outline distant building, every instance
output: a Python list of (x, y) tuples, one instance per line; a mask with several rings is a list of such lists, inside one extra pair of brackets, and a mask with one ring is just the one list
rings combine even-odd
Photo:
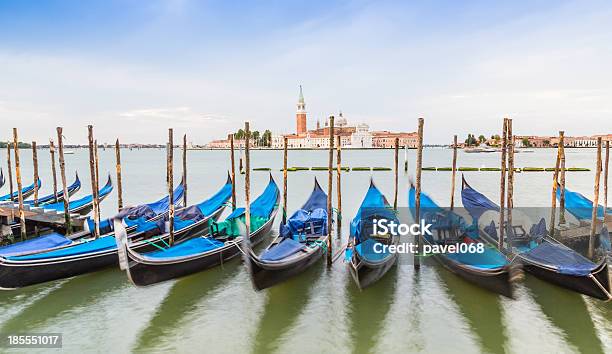
[[(416, 148), (417, 144), (417, 133), (413, 133), (382, 131), (377, 131), (371, 132), (368, 125), (363, 123), (351, 125), (342, 112), (340, 111), (334, 122), (334, 145), (336, 145), (339, 136), (341, 147), (350, 148), (394, 148), (395, 138), (399, 138), (399, 145), (402, 147), (407, 146), (411, 148)], [(312, 130), (307, 130), (307, 117), (306, 106), (302, 87), (300, 84), (296, 115), (296, 133), (284, 135), (273, 134), (271, 138), (271, 148), (279, 149), (284, 147), (284, 138), (287, 138), (287, 144), (289, 148), (321, 149), (329, 148), (329, 138), (330, 128), (329, 118), (324, 119), (324, 125), (322, 128), (319, 119), (316, 123), (316, 129)], [(210, 142), (206, 147), (213, 148), (220, 148), (224, 149), (230, 147), (229, 139), (223, 140), (215, 140)], [(235, 140), (234, 144), (235, 148), (239, 148), (244, 147), (244, 140)]]

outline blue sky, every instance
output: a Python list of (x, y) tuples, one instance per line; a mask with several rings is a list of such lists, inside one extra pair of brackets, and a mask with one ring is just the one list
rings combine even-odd
[(303, 84), (311, 128), (318, 119), (342, 110), (349, 121), (368, 123), (372, 129), (414, 131), (418, 116), (426, 117), (426, 143), (450, 142), (453, 134), (482, 133), (488, 135), (500, 131), (503, 116), (513, 117), (516, 134), (554, 134), (564, 128), (569, 136), (612, 132), (612, 4), (605, 1), (527, 1), (523, 2), (457, 1), (398, 2), (254, 1), (16, 1), (0, 0), (0, 115), (4, 127), (19, 127), (22, 139), (48, 140), (57, 125), (63, 125), (69, 141), (86, 142), (86, 124), (94, 123), (99, 141), (164, 142), (167, 127), (175, 127), (177, 135), (187, 131), (190, 141), (201, 144), (239, 128), (248, 119), (254, 128), (282, 133), (294, 131), (297, 85)]

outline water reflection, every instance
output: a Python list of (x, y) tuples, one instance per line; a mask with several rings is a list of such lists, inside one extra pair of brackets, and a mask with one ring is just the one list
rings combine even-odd
[(482, 351), (490, 353), (505, 353), (504, 347), (507, 339), (503, 322), (502, 309), (500, 301), (500, 296), (463, 280), (451, 272), (440, 266), (435, 267), (440, 279), (445, 283), (447, 294), (450, 300), (455, 302), (473, 334), (481, 346)]
[(594, 324), (582, 295), (552, 285), (534, 277), (526, 277), (525, 283), (531, 294), (531, 296), (540, 307), (542, 311), (554, 326), (563, 332), (563, 336), (566, 341), (577, 348), (580, 353), (604, 353), (601, 341), (597, 335)]
[(166, 340), (174, 341), (186, 317), (193, 313), (199, 303), (209, 295), (226, 283), (232, 281), (243, 266), (240, 262), (231, 261), (222, 267), (218, 267), (179, 279), (174, 283), (164, 299), (158, 306), (154, 314), (146, 326), (138, 335), (134, 350), (139, 351), (145, 351), (171, 344)]
[(130, 286), (124, 274), (114, 269), (110, 269), (69, 279), (60, 284), (61, 285), (31, 304), (18, 314), (4, 323), (0, 332), (25, 332), (32, 331), (47, 324), (64, 313), (78, 310), (83, 307), (90, 305), (104, 297), (111, 296), (111, 293), (123, 287)]
[(351, 277), (347, 278), (348, 287), (347, 291), (351, 337), (353, 345), (353, 353), (371, 353), (375, 345), (379, 339), (379, 334), (384, 327), (384, 323), (392, 304), (398, 279), (398, 275), (397, 267), (395, 266), (390, 269), (386, 275), (373, 285), (362, 291), (355, 285)]
[(280, 340), (289, 330), (303, 311), (310, 298), (317, 295), (312, 292), (313, 287), (316, 283), (316, 281), (321, 275), (325, 266), (323, 261), (319, 261), (303, 273), (284, 282), (266, 290), (266, 301), (264, 309), (255, 337), (253, 353), (269, 353), (275, 351), (280, 344)]

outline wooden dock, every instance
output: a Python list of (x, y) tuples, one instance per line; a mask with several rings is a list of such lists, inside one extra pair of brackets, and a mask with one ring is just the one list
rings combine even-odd
[[(65, 220), (64, 211), (60, 212), (42, 207), (35, 207), (28, 205), (24, 205), (24, 213), (26, 224), (31, 225), (35, 225), (43, 227), (50, 227), (56, 229), (63, 229), (65, 226)], [(9, 226), (13, 225), (18, 221), (19, 209), (18, 203), (8, 202), (0, 202), (0, 225), (5, 226)], [(72, 213), (70, 216), (72, 224), (75, 228), (80, 229), (84, 227), (86, 216)]]

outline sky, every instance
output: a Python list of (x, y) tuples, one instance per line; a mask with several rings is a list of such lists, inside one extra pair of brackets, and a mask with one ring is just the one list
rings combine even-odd
[(254, 130), (270, 129), (276, 134), (294, 132), (298, 85), (304, 86), (309, 129), (327, 116), (342, 111), (350, 123), (368, 123), (372, 130), (415, 131), (418, 117), (425, 117), (425, 143), (449, 143), (455, 133), (463, 138), (469, 133), (489, 135), (500, 133), (504, 116), (512, 117), (515, 135), (556, 135), (559, 129), (571, 136), (612, 133), (612, 4), (608, 1), (301, 1), (192, 1), (188, 0), (114, 1), (32, 1), (0, 0), (0, 140), (10, 137), (12, 127), (18, 127), (21, 140), (45, 142), (55, 135), (56, 126), (63, 126), (66, 143), (86, 143), (88, 124), (93, 124), (98, 142), (113, 142), (116, 137), (123, 142), (163, 143), (171, 126), (177, 136), (187, 133), (189, 141), (199, 145), (237, 130), (248, 120)]

